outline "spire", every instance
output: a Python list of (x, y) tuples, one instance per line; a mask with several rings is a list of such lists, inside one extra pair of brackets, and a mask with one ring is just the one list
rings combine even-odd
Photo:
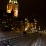
[(16, 0), (15, 3), (18, 3), (18, 1)]
[(40, 27), (39, 25), (39, 29), (40, 31)]
[(10, 3), (13, 1), (9, 0), (9, 4)]
[(16, 0), (9, 0), (9, 3), (14, 3), (12, 2), (17, 3), (19, 2)]
[(11, 3), (11, 0), (10, 1)]

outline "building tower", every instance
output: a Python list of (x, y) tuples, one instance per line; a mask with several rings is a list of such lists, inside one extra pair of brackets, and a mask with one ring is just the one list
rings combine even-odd
[(19, 7), (17, 0), (9, 0), (9, 3), (7, 5), (7, 13), (11, 13), (12, 9), (14, 13), (13, 13), (15, 17), (18, 17), (18, 5)]
[(39, 27), (39, 32), (40, 30), (40, 25)]
[(33, 19), (32, 17), (33, 23), (33, 29), (35, 29), (36, 31), (37, 25), (36, 27), (37, 23), (37, 19), (36, 21), (35, 17), (33, 13)]
[(36, 19), (34, 19), (34, 29), (36, 29), (36, 25), (37, 23)]

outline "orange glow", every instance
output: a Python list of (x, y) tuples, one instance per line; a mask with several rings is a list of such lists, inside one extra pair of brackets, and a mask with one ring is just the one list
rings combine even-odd
[(7, 10), (7, 13), (11, 13), (11, 10)]
[(25, 28), (25, 32), (27, 29), (29, 28)]
[(12, 4), (8, 4), (7, 7), (7, 13), (11, 13), (12, 9)]
[(11, 13), (12, 9), (14, 13), (13, 12), (14, 16), (14, 17), (18, 17), (18, 4), (17, 0), (9, 0), (9, 4), (7, 4), (7, 13)]
[(17, 17), (18, 17), (18, 10), (15, 10), (14, 12), (14, 16)]

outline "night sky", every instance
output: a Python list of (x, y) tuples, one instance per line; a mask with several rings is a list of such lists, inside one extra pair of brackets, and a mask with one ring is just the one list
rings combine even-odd
[[(19, 17), (22, 18), (27, 17), (32, 18), (32, 17), (34, 13), (35, 18), (37, 19), (38, 23), (37, 28), (40, 24), (42, 30), (46, 28), (46, 15), (45, 10), (46, 12), (46, 7), (44, 6), (46, 6), (45, 2), (46, 4), (45, 0), (18, 0), (19, 6)], [(0, 0), (0, 11), (1, 9), (6, 10), (6, 6), (9, 0)]]

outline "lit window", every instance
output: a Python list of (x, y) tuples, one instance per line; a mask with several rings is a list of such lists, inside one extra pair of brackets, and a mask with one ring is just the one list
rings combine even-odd
[(11, 13), (11, 10), (7, 10), (7, 13)]

